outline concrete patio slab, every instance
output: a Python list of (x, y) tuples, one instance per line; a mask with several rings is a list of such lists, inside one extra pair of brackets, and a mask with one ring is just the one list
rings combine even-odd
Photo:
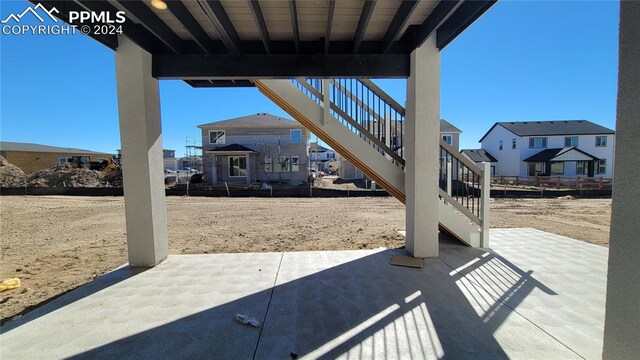
[[(427, 259), (423, 269), (390, 266), (392, 255), (405, 253), (403, 249), (246, 254), (174, 255), (154, 269), (136, 272), (124, 266), (7, 324), (0, 329), (0, 355), (1, 359), (102, 358), (153, 358), (290, 359), (293, 353), (301, 358), (485, 359), (562, 359), (601, 358), (607, 249), (531, 229), (493, 229), (490, 251), (465, 247), (442, 235), (440, 243), (441, 257)], [(234, 320), (235, 313), (251, 314), (265, 323), (260, 329), (242, 325)]]

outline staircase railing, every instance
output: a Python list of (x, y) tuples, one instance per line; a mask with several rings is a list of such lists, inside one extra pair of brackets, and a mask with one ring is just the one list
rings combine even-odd
[[(404, 136), (405, 109), (370, 80), (362, 79), (323, 79), (299, 78), (291, 80), (296, 86), (320, 106), (324, 106), (325, 94), (329, 93), (330, 105), (330, 114), (372, 146), (391, 161), (404, 167)], [(488, 244), (489, 212), (489, 183), (490, 173), (487, 165), (483, 170), (442, 139), (440, 139), (440, 197), (479, 227), (482, 233), (481, 244)]]
[(481, 203), (480, 201), (483, 172), (479, 167), (465, 157), (459, 155), (457, 151), (442, 139), (440, 141), (440, 196), (445, 200), (452, 204), (478, 225), (482, 225), (481, 214)]
[(328, 92), (330, 100), (330, 113), (352, 131), (357, 134), (365, 141), (372, 145), (377, 151), (389, 157), (392, 162), (404, 167), (403, 151), (404, 115), (404, 108), (387, 95), (369, 80), (349, 79), (337, 79), (325, 80), (325, 85), (322, 79), (304, 79), (300, 78), (292, 80), (295, 85), (314, 101), (320, 105), (324, 104), (324, 93)]

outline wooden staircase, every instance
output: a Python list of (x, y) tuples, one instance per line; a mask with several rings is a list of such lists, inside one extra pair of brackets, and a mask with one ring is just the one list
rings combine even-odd
[[(369, 80), (355, 79), (303, 79), (279, 80), (254, 80), (256, 87), (270, 99), (317, 136), (401, 202), (405, 204), (403, 142), (405, 109)], [(440, 229), (452, 235), (471, 246), (488, 246), (488, 201), (489, 191), (485, 176), (485, 172), (446, 143), (440, 140), (440, 185), (439, 221)]]

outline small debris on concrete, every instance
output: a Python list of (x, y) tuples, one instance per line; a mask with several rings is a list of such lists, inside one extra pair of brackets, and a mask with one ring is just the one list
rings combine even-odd
[(259, 321), (254, 317), (242, 314), (236, 314), (236, 320), (241, 323), (245, 325), (250, 325), (257, 328), (261, 326), (262, 325), (260, 321)]

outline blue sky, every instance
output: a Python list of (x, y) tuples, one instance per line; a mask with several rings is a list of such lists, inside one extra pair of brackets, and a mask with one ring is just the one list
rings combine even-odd
[[(441, 116), (463, 130), (461, 148), (479, 148), (479, 139), (495, 121), (576, 119), (586, 119), (614, 129), (617, 74), (618, 2), (554, 1), (501, 1), (444, 50), (442, 54)], [(30, 142), (111, 152), (119, 147), (114, 52), (80, 33), (74, 36), (28, 36), (0, 35), (0, 139), (4, 141)], [(198, 124), (261, 112), (287, 116), (283, 111), (255, 89), (194, 89), (179, 81), (160, 81), (164, 147), (183, 153), (186, 137), (199, 137)], [(379, 84), (402, 104), (405, 99), (405, 82), (401, 80), (378, 80)], [(2, 1), (0, 11), (2, 19), (12, 12), (21, 12), (29, 4), (25, 1)]]

